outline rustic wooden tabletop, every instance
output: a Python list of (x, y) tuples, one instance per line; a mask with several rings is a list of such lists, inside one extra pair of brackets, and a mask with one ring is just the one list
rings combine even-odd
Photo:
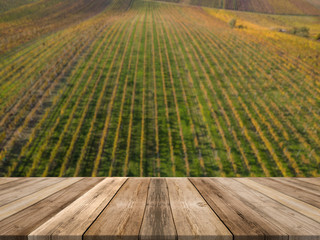
[(41, 240), (57, 239), (61, 240), (90, 239), (94, 240), (101, 239), (107, 240), (122, 239), (128, 240), (135, 239), (152, 240), (159, 239), (242, 239), (320, 239), (320, 178), (124, 178), (0, 178), (0, 240), (14, 240), (18, 239)]

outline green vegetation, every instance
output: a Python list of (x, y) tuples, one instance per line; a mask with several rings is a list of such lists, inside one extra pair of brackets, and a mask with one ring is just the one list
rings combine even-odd
[(0, 13), (2, 13), (8, 11), (8, 10), (20, 7), (24, 5), (30, 4), (34, 2), (38, 1), (40, 0), (2, 0), (0, 3)]
[(292, 28), (292, 29), (288, 31), (288, 33), (302, 37), (307, 37), (305, 38), (309, 37), (309, 28), (305, 27), (299, 27), (301, 28), (296, 27)]
[(238, 21), (234, 18), (229, 21), (229, 26), (232, 28), (236, 27), (236, 22)]
[[(47, 0), (49, 10), (43, 5), (40, 11), (26, 5), (13, 10), (17, 15), (1, 20), (11, 38), (2, 39), (6, 44), (0, 56), (0, 176), (320, 176), (320, 148), (320, 84), (318, 61), (310, 61), (310, 53), (319, 55), (320, 45), (316, 41), (274, 31), (256, 30), (247, 22), (240, 18), (229, 26), (230, 16), (225, 17), (199, 8), (163, 2), (135, 0), (93, 1)], [(27, 19), (32, 15), (34, 20), (26, 21), (25, 28), (17, 27), (18, 19)], [(245, 29), (230, 29), (231, 25), (249, 27)], [(60, 21), (63, 12), (67, 16)], [(20, 34), (16, 29), (24, 29)], [(75, 14), (68, 15), (68, 10)]]

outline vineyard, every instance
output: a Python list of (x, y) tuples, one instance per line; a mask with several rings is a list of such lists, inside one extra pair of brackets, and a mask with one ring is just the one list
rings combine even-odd
[(228, 24), (229, 18), (202, 8), (164, 2), (136, 0), (80, 0), (48, 0), (44, 1), (32, 1), (4, 12), (0, 18), (0, 176), (300, 176), (320, 176), (320, 43), (314, 40), (272, 31), (231, 28)]

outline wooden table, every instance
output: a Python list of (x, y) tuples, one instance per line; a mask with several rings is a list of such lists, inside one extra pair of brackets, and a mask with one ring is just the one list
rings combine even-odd
[(122, 239), (126, 240), (137, 239), (147, 240), (162, 239), (244, 239), (320, 239), (320, 178), (0, 178), (0, 240), (6, 240), (27, 239), (31, 240), (104, 239), (108, 240)]

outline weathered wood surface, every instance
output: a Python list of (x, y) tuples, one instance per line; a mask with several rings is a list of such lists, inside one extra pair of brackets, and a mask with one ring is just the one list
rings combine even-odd
[(123, 239), (138, 239), (139, 231), (143, 218), (147, 197), (150, 179), (146, 178), (132, 178), (127, 180), (126, 184), (122, 187), (114, 198), (92, 225), (84, 235), (84, 239), (102, 239), (106, 240)]
[[(44, 199), (58, 191), (63, 189), (76, 182), (80, 180), (80, 178), (67, 178), (69, 179), (64, 179), (56, 184), (47, 186), (47, 187), (40, 190), (31, 194), (20, 198), (7, 204), (1, 206), (0, 209), (0, 220), (2, 220), (12, 215), (17, 213), (26, 208), (31, 206), (41, 200)], [(30, 190), (31, 192), (36, 183), (35, 184), (30, 186)], [(35, 181), (37, 180), (36, 178)], [(0, 194), (1, 196), (1, 191)]]
[(106, 178), (91, 189), (79, 198), (50, 219), (27, 236), (31, 240), (39, 240), (62, 239), (66, 239), (70, 238), (75, 239), (82, 239), (82, 235), (99, 215), (105, 207), (110, 201), (124, 182), (125, 182), (126, 178)]
[(177, 233), (179, 239), (221, 239), (232, 240), (232, 235), (226, 227), (208, 205), (187, 178), (172, 178), (171, 179), (167, 179), (169, 191), (169, 195), (174, 221), (176, 225)]
[(168, 240), (176, 240), (176, 228), (174, 223), (170, 204), (169, 195), (166, 179), (162, 178), (155, 178), (150, 181), (148, 192), (148, 195), (145, 212), (141, 228), (140, 235), (140, 240), (155, 240), (159, 239)]
[(0, 240), (74, 240), (78, 239), (93, 240), (114, 240), (118, 239), (131, 240), (161, 240), (191, 239), (200, 240), (219, 239), (224, 240), (261, 240), (265, 239), (280, 240), (320, 240), (320, 178), (314, 178), (133, 178), (0, 178)]

